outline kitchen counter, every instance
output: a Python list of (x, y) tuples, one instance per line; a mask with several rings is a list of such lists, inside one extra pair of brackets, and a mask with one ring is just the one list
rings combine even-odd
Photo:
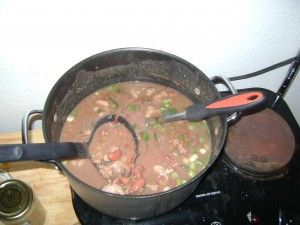
[[(73, 208), (70, 187), (67, 179), (62, 172), (54, 168), (52, 164), (31, 161), (27, 162), (5, 163), (0, 163), (0, 170), (3, 170), (9, 173), (11, 177), (27, 182), (32, 188), (36, 197), (40, 200), (46, 211), (46, 218), (45, 225), (78, 225), (79, 223)], [(15, 132), (11, 133), (6, 133), (0, 134), (0, 144), (22, 143), (21, 132)], [(41, 130), (29, 131), (29, 142), (33, 143), (44, 142), (43, 134)]]

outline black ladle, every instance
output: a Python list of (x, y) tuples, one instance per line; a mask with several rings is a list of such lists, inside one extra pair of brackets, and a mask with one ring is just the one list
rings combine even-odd
[(109, 114), (99, 119), (94, 125), (89, 139), (87, 143), (73, 142), (61, 142), (43, 143), (21, 144), (10, 144), (0, 145), (0, 162), (30, 161), (30, 160), (43, 161), (59, 159), (78, 158), (91, 158), (88, 151), (88, 147), (94, 135), (96, 130), (102, 125), (109, 122), (118, 122), (124, 125), (131, 133), (135, 142), (135, 155), (134, 162), (138, 153), (139, 141), (134, 129), (130, 124), (124, 117), (113, 114)]

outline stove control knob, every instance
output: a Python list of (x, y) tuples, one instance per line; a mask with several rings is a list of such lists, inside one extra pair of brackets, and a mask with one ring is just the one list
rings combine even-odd
[(255, 225), (259, 225), (261, 221), (260, 217), (255, 214), (254, 214), (250, 211), (247, 215), (247, 217), (250, 223), (251, 224)]

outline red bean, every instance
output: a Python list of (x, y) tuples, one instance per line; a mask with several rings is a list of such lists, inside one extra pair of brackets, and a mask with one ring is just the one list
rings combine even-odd
[(133, 172), (137, 179), (138, 179), (142, 178), (142, 173), (140, 169), (136, 167), (134, 169), (133, 167)]
[[(119, 178), (115, 178), (112, 183), (115, 184), (116, 184), (120, 183), (120, 179)], [(122, 180), (121, 181), (122, 183)]]
[(122, 183), (126, 185), (127, 184), (130, 182), (130, 178), (128, 177), (121, 177), (120, 179)]
[(125, 158), (126, 156), (126, 162), (127, 164), (131, 164), (133, 161), (134, 155), (135, 157), (135, 152), (133, 151), (129, 151), (131, 152), (127, 152)]
[(115, 161), (119, 159), (120, 159), (121, 155), (122, 155), (122, 151), (119, 149), (118, 149), (113, 152), (109, 154), (108, 153), (108, 158), (113, 161)]
[(144, 186), (146, 182), (147, 181), (143, 178), (141, 178), (137, 180), (131, 185), (130, 190), (133, 192), (137, 192), (141, 190)]

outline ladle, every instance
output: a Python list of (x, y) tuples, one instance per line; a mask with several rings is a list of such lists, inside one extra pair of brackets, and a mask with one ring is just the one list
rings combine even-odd
[(211, 117), (219, 115), (227, 114), (244, 111), (257, 107), (261, 105), (265, 102), (266, 98), (262, 92), (255, 91), (257, 92), (247, 92), (235, 94), (220, 99), (209, 103), (201, 103), (189, 106), (186, 110), (178, 113), (168, 113), (166, 114), (162, 113), (162, 115), (154, 118), (148, 118), (145, 123), (148, 125), (152, 125), (160, 123), (170, 122), (180, 120), (188, 120), (189, 122), (198, 121)]
[(5, 162), (26, 161), (35, 160), (42, 161), (58, 159), (77, 158), (90, 158), (88, 147), (94, 135), (96, 130), (102, 125), (109, 122), (118, 122), (124, 125), (131, 133), (135, 142), (135, 158), (138, 152), (139, 143), (138, 138), (133, 128), (130, 124), (124, 117), (113, 114), (109, 114), (99, 119), (94, 125), (89, 139), (87, 143), (73, 142), (38, 143), (26, 144), (10, 144), (0, 145), (0, 162)]

